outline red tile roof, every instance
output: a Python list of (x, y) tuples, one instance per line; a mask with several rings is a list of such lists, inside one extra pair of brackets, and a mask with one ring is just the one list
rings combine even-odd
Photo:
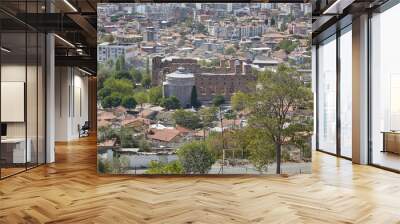
[(111, 122), (110, 122), (106, 120), (98, 120), (97, 125), (99, 127), (105, 127), (111, 125)]
[(103, 111), (104, 112), (99, 112), (98, 116), (98, 120), (111, 120), (117, 117), (111, 112)]
[(153, 122), (151, 120), (144, 118), (139, 117), (137, 118), (129, 118), (122, 121), (122, 124), (123, 126), (130, 125), (137, 123), (141, 123), (145, 125), (149, 125)]
[(163, 141), (165, 142), (169, 142), (171, 141), (180, 134), (180, 131), (176, 129), (151, 129), (151, 134), (148, 135), (148, 138), (155, 140)]
[(98, 144), (101, 146), (106, 146), (110, 147), (115, 146), (116, 140), (114, 139), (110, 139), (112, 140), (106, 140), (105, 142)]
[(178, 125), (176, 126), (176, 130), (180, 131), (179, 132), (184, 134), (192, 132), (193, 131), (189, 129)]

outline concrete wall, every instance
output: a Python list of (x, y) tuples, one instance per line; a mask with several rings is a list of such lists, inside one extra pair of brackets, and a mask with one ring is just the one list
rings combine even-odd
[(55, 141), (67, 141), (79, 138), (78, 125), (82, 126), (89, 118), (88, 100), (88, 78), (81, 72), (78, 69), (70, 67), (56, 67), (55, 72), (55, 137)]

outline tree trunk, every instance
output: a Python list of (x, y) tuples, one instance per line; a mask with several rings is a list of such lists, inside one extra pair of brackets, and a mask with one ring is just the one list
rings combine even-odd
[(277, 164), (276, 170), (276, 174), (280, 174), (281, 172), (281, 144), (276, 144), (276, 166)]

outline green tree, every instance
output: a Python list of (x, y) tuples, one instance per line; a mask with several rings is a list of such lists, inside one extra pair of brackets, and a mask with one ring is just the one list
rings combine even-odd
[(197, 93), (196, 86), (194, 86), (192, 87), (191, 98), (191, 106), (193, 106), (194, 108), (198, 108), (202, 105), (201, 104), (197, 97)]
[(295, 136), (300, 135), (309, 135), (312, 133), (303, 132), (310, 129), (308, 121), (312, 115), (312, 93), (310, 89), (304, 85), (295, 69), (288, 67), (285, 65), (279, 65), (276, 72), (272, 71), (266, 71), (258, 77), (256, 91), (249, 94), (246, 106), (251, 113), (249, 120), (249, 126), (256, 129), (262, 130), (265, 134), (265, 138), (266, 144), (273, 143), (276, 153), (276, 157), (277, 167), (276, 171), (279, 175), (281, 171), (281, 151), (283, 145), (293, 145)]
[(121, 102), (122, 100), (120, 96), (121, 95), (115, 94), (114, 93), (109, 96), (105, 97), (101, 102), (103, 108), (108, 108), (117, 107), (121, 105)]
[(98, 162), (97, 169), (98, 167), (98, 172), (101, 173), (111, 173), (112, 171), (112, 166), (110, 162), (108, 160), (101, 158), (98, 156), (97, 160)]
[(221, 107), (225, 102), (225, 98), (221, 95), (217, 95), (212, 99), (212, 103), (214, 106), (219, 108), (219, 114), (221, 130), (221, 138), (222, 150), (223, 156), (222, 154), (223, 165), (225, 162), (225, 144), (224, 129), (223, 124), (222, 111)]
[(231, 103), (233, 111), (233, 114), (230, 114), (235, 116), (231, 119), (236, 119), (238, 114), (239, 114), (239, 119), (241, 116), (240, 112), (244, 110), (246, 105), (246, 103), (245, 105), (247, 95), (245, 93), (238, 91), (240, 92), (236, 92), (233, 96), (232, 94), (231, 101)]
[(149, 174), (183, 174), (184, 171), (182, 166), (178, 160), (173, 161), (168, 163), (164, 163), (159, 161), (151, 161), (149, 164), (149, 169), (144, 173)]
[(250, 156), (249, 158), (252, 163), (256, 169), (259, 173), (268, 172), (268, 168), (275, 160), (276, 153), (275, 148), (273, 144), (266, 144), (265, 140), (264, 140), (257, 139), (253, 140), (249, 146), (251, 148), (250, 152)]
[(101, 88), (100, 90), (99, 88), (98, 95), (99, 99), (101, 100), (105, 98), (106, 97), (111, 95), (111, 89), (109, 88)]
[(203, 142), (196, 141), (185, 144), (181, 147), (177, 152), (179, 160), (182, 165), (185, 174), (207, 174), (211, 168), (215, 161), (215, 159), (211, 151), (207, 149), (206, 145)]
[(205, 142), (207, 149), (211, 151), (216, 158), (220, 158), (223, 154), (223, 146), (222, 144), (223, 142), (221, 138), (221, 134), (216, 132), (210, 132), (205, 141)]
[(224, 118), (230, 120), (235, 120), (237, 116), (238, 115), (234, 112), (236, 111), (231, 110), (225, 113), (224, 114)]
[(199, 110), (199, 113), (203, 128), (203, 140), (205, 140), (206, 133), (206, 129), (208, 129), (212, 127), (214, 122), (218, 120), (217, 114), (218, 110), (216, 107), (204, 107)]
[(139, 141), (139, 150), (142, 152), (149, 152), (151, 149), (151, 147), (149, 143), (145, 138), (141, 138)]
[(170, 96), (172, 97), (167, 97), (162, 99), (160, 105), (161, 106), (167, 109), (168, 110), (177, 109), (181, 107), (180, 104), (179, 99), (178, 99), (174, 96)]
[(148, 96), (146, 92), (142, 91), (141, 92), (137, 92), (134, 96), (135, 99), (137, 103), (141, 105), (141, 109), (143, 109), (143, 104), (148, 102)]
[(213, 123), (213, 122), (218, 120), (217, 114), (218, 110), (216, 107), (204, 107), (199, 110), (199, 114), (202, 121), (203, 125), (207, 127), (211, 127)]
[(221, 105), (225, 103), (225, 98), (221, 95), (216, 95), (212, 100), (212, 104), (216, 107), (220, 107)]
[(295, 49), (297, 48), (298, 44), (298, 43), (291, 40), (290, 40), (285, 39), (281, 41), (278, 46), (279, 48), (284, 50), (287, 52), (285, 53), (290, 53)]
[(236, 53), (236, 52), (235, 48), (231, 47), (228, 47), (225, 51), (225, 55), (235, 55)]
[(128, 158), (125, 156), (120, 156), (118, 157), (114, 157), (112, 161), (112, 173), (116, 174), (120, 174), (125, 172), (125, 171), (128, 167), (129, 163)]
[(115, 73), (115, 78), (117, 79), (121, 79), (132, 80), (131, 74), (129, 72), (125, 71), (119, 71)]
[(156, 87), (151, 88), (148, 90), (149, 102), (154, 105), (159, 105), (161, 102), (163, 95), (162, 91), (162, 87), (161, 86), (158, 86)]
[(132, 79), (133, 80), (137, 83), (141, 83), (143, 77), (142, 73), (138, 70), (134, 68), (133, 67), (130, 71), (130, 72)]
[(150, 75), (145, 74), (147, 75), (143, 76), (142, 81), (141, 79), (141, 84), (144, 88), (148, 88), (147, 89), (151, 87), (151, 80)]
[[(232, 151), (237, 152), (240, 154), (241, 158), (248, 158), (249, 154), (250, 150), (251, 152), (250, 143), (254, 140), (254, 136), (251, 132), (251, 128), (243, 128), (239, 129), (236, 129), (232, 131), (231, 143), (230, 146)], [(274, 159), (274, 157), (271, 158)]]
[(150, 75), (150, 61), (148, 56), (146, 59), (146, 70), (145, 71), (147, 76), (150, 77), (151, 73)]
[(208, 31), (206, 26), (201, 23), (196, 23), (196, 28), (198, 32), (203, 34), (208, 35)]
[(313, 122), (311, 118), (304, 121), (304, 124), (300, 125), (294, 125), (292, 128), (294, 134), (292, 136), (292, 144), (299, 149), (300, 149), (300, 153), (301, 159), (307, 161), (311, 161), (311, 140), (310, 133), (312, 132), (313, 126)]
[(188, 111), (182, 110), (184, 109), (180, 109), (176, 111), (175, 111), (173, 115), (173, 119), (174, 119), (176, 124), (193, 130), (201, 127), (201, 123), (200, 119), (196, 113)]
[(133, 94), (133, 90), (134, 88), (132, 83), (125, 80), (123, 80), (112, 78), (108, 78), (104, 83), (104, 88), (109, 90), (105, 90), (103, 91), (108, 91), (111, 93), (117, 93), (121, 95), (122, 96), (132, 95)]
[(119, 56), (117, 60), (116, 61), (115, 66), (115, 70), (117, 71), (121, 71), (125, 69), (125, 58), (123, 56)]
[(120, 137), (121, 147), (126, 148), (133, 148), (138, 147), (138, 141), (134, 138), (133, 133), (134, 135), (134, 128), (122, 127), (120, 131)]
[(104, 81), (111, 76), (112, 71), (107, 65), (100, 63), (98, 63), (98, 69), (99, 67), (97, 74), (97, 86), (99, 90), (103, 88), (104, 84)]
[(239, 92), (234, 93), (231, 98), (231, 105), (233, 110), (237, 112), (239, 112), (245, 109), (246, 103), (246, 99), (247, 95), (244, 93), (239, 91)]
[(111, 126), (107, 126), (105, 127), (100, 127), (98, 128), (97, 137), (99, 138), (97, 138), (99, 142), (103, 142), (107, 140), (114, 139), (119, 139), (119, 129), (115, 129), (110, 127)]
[(122, 106), (123, 106), (128, 109), (134, 109), (136, 107), (137, 103), (134, 97), (135, 96), (124, 96), (122, 99)]
[(270, 24), (271, 23), (270, 25), (272, 26), (275, 26), (276, 23), (274, 18), (272, 16)]

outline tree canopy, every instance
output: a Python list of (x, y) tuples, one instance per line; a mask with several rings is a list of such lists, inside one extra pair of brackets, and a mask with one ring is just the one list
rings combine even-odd
[(148, 91), (149, 102), (154, 105), (159, 105), (161, 102), (163, 95), (162, 91), (162, 87), (161, 86), (157, 86), (157, 87), (150, 88)]
[[(258, 76), (256, 91), (247, 95), (245, 102), (246, 107), (250, 112), (249, 123), (249, 127), (261, 131), (265, 137), (264, 145), (274, 145), (276, 151), (277, 173), (280, 173), (281, 149), (283, 145), (297, 144), (293, 141), (300, 136), (310, 136), (312, 128), (309, 116), (306, 115), (312, 114), (312, 93), (310, 89), (303, 84), (298, 73), (294, 69), (283, 65), (279, 65), (276, 72), (272, 71), (266, 71)], [(265, 147), (266, 151), (270, 147)]]
[(108, 78), (110, 79), (105, 80), (103, 88), (111, 94), (112, 93), (117, 93), (123, 96), (130, 95), (134, 94), (133, 93), (133, 90), (134, 88), (132, 83), (125, 80), (123, 80), (112, 78)]
[(218, 111), (216, 107), (204, 107), (199, 110), (199, 114), (202, 121), (204, 127), (211, 127), (213, 123), (213, 122), (218, 120), (217, 113)]
[(115, 70), (117, 71), (121, 71), (125, 69), (125, 58), (123, 56), (119, 56), (116, 61), (115, 64)]
[(183, 168), (179, 160), (176, 160), (168, 163), (164, 163), (159, 161), (151, 161), (149, 164), (149, 168), (146, 172), (146, 174), (183, 174), (184, 172)]
[(122, 99), (122, 106), (123, 106), (128, 109), (134, 109), (136, 107), (137, 103), (134, 97), (135, 96), (124, 96)]
[(199, 117), (196, 113), (190, 111), (186, 111), (182, 109), (178, 109), (180, 110), (175, 111), (173, 115), (173, 118), (177, 124), (183, 127), (188, 128), (193, 130), (201, 127), (201, 121)]
[(239, 92), (234, 93), (231, 98), (231, 103), (232, 109), (238, 112), (244, 110), (246, 105), (246, 99), (247, 95), (244, 93), (239, 91)]
[(219, 107), (223, 104), (225, 103), (225, 98), (221, 95), (216, 95), (212, 100), (212, 104), (217, 107)]
[(235, 48), (231, 47), (227, 47), (229, 48), (225, 49), (225, 54), (228, 55), (235, 55), (236, 51)]
[(178, 99), (174, 96), (170, 96), (172, 97), (167, 97), (162, 99), (160, 105), (161, 106), (167, 109), (168, 110), (177, 109), (181, 107), (180, 104), (179, 99)]
[(145, 88), (150, 88), (151, 86), (151, 80), (150, 75), (146, 75), (148, 74), (144, 75), (141, 81), (141, 85)]
[(142, 91), (141, 92), (137, 92), (134, 96), (135, 99), (137, 103), (141, 105), (142, 108), (143, 106), (143, 104), (148, 102), (148, 96), (146, 92)]
[(278, 46), (279, 46), (279, 48), (284, 50), (287, 52), (285, 53), (290, 53), (295, 49), (297, 48), (298, 44), (298, 43), (291, 40), (289, 40), (285, 39), (281, 41)]
[(207, 149), (206, 145), (202, 142), (197, 141), (193, 141), (182, 146), (177, 152), (179, 160), (183, 167), (184, 173), (189, 174), (207, 174), (210, 170), (215, 161), (215, 157), (211, 151)]
[(133, 67), (130, 71), (130, 73), (132, 80), (136, 83), (141, 83), (143, 75), (142, 76), (142, 72), (134, 68)]
[(122, 99), (120, 95), (115, 93), (112, 93), (111, 95), (104, 97), (104, 98), (101, 102), (103, 108), (108, 108), (117, 107), (121, 105)]
[(197, 97), (197, 93), (196, 86), (194, 86), (192, 87), (191, 98), (191, 106), (195, 108), (199, 108), (201, 105), (201, 104)]

